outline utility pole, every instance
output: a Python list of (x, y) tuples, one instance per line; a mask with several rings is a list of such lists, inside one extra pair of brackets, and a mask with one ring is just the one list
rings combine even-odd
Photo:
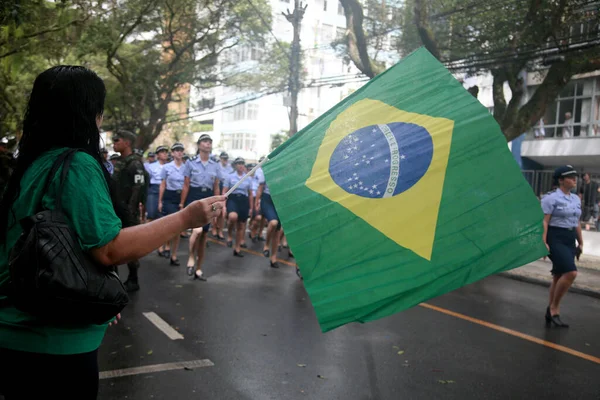
[(303, 5), (299, 0), (294, 0), (294, 11), (291, 13), (288, 8), (287, 13), (282, 13), (293, 26), (293, 38), (290, 61), (289, 91), (291, 99), (291, 104), (289, 116), (290, 122), (290, 126), (289, 137), (293, 136), (298, 130), (297, 124), (298, 114), (298, 96), (300, 89), (300, 36), (301, 22), (307, 7), (307, 5)]

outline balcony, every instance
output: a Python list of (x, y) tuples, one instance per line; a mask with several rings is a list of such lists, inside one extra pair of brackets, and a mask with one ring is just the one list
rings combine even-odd
[(578, 168), (593, 170), (599, 170), (600, 166), (600, 136), (582, 136), (570, 138), (550, 138), (527, 140), (523, 141), (521, 149), (521, 156), (526, 157), (546, 167), (550, 167), (568, 164), (572, 164)]

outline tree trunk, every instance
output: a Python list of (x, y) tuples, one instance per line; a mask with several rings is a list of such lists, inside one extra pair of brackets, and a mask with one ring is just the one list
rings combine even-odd
[(348, 54), (353, 62), (360, 71), (371, 78), (385, 71), (385, 66), (375, 64), (368, 54), (366, 36), (363, 27), (364, 14), (362, 6), (358, 0), (340, 0), (345, 12), (347, 30), (346, 37), (346, 41), (348, 48)]

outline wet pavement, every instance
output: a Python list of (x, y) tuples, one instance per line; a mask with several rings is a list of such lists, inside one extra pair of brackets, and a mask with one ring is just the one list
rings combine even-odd
[[(419, 306), (388, 318), (363, 325), (351, 324), (325, 334), (321, 333), (302, 283), (296, 276), (293, 267), (283, 264), (279, 270), (269, 268), (269, 260), (259, 255), (261, 244), (253, 245), (254, 254), (246, 253), (244, 259), (234, 258), (231, 249), (213, 242), (208, 250), (204, 270), (209, 282), (190, 281), (184, 272), (188, 241), (183, 241), (179, 254), (183, 266), (174, 267), (154, 253), (143, 259), (140, 274), (141, 291), (133, 295), (131, 303), (124, 312), (121, 324), (110, 328), (100, 350), (100, 369), (105, 372), (136, 367), (155, 366), (154, 370), (169, 369), (162, 364), (197, 360), (186, 368), (177, 364), (172, 370), (148, 372), (101, 380), (99, 399), (500, 399), (600, 399), (600, 299), (569, 293), (562, 307), (563, 320), (572, 324), (570, 329), (547, 329), (543, 323), (548, 290), (540, 286), (495, 276), (428, 302), (433, 308)], [(182, 334), (183, 339), (172, 340), (143, 315), (151, 311)]]

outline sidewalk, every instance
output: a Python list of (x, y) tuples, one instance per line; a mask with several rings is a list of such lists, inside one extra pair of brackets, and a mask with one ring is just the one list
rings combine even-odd
[[(577, 262), (578, 270), (578, 275), (570, 291), (598, 298), (600, 298), (600, 260), (594, 257), (586, 257)], [(553, 264), (547, 259), (545, 260), (539, 260), (525, 266), (498, 274), (501, 276), (549, 287), (552, 280), (550, 272)]]

